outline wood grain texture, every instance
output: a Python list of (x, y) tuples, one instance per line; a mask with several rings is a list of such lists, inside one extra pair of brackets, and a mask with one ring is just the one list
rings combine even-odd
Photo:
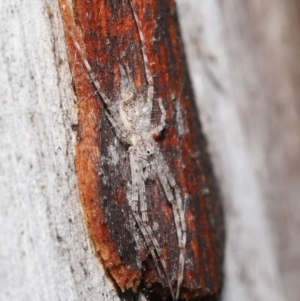
[[(288, 300), (297, 301), (300, 293), (298, 282), (300, 276), (299, 241), (299, 151), (299, 71), (299, 9), (297, 1), (266, 0), (262, 1), (204, 0), (199, 1), (179, 0), (178, 6), (187, 56), (203, 126), (208, 138), (210, 148), (226, 202), (227, 242), (224, 301)], [(50, 300), (121, 300), (95, 258), (82, 218), (73, 166), (74, 161), (72, 135), (69, 125), (76, 123), (70, 73), (66, 57), (61, 19), (57, 1), (1, 1), (0, 6), (0, 101), (1, 105), (0, 122), (0, 301)]]
[[(87, 222), (97, 253), (101, 258), (107, 270), (122, 290), (130, 289), (136, 291), (140, 283), (144, 287), (155, 287), (162, 285), (164, 294), (168, 294), (167, 283), (163, 283), (156, 273), (152, 258), (134, 221), (129, 203), (129, 196), (131, 189), (131, 176), (128, 152), (128, 145), (121, 144), (104, 113), (102, 100), (96, 94), (79, 53), (74, 44), (74, 37), (81, 47), (102, 89), (118, 112), (120, 96), (120, 79), (119, 64), (128, 66), (132, 73), (137, 95), (135, 102), (145, 102), (147, 90), (144, 65), (141, 49), (142, 45), (129, 1), (90, 1), (74, 1), (70, 10), (67, 1), (60, 1), (64, 21), (66, 38), (76, 94), (78, 99), (78, 136), (76, 147), (76, 169), (83, 208)], [(223, 233), (224, 229), (219, 194), (206, 148), (206, 141), (202, 134), (195, 107), (181, 44), (174, 1), (133, 2), (132, 5), (138, 14), (145, 40), (145, 46), (149, 61), (150, 72), (154, 78), (154, 94), (152, 121), (152, 127), (159, 123), (160, 115), (157, 100), (160, 96), (167, 111), (166, 127), (161, 135), (156, 141), (183, 196), (187, 196), (185, 202), (185, 216), (188, 228), (187, 235), (186, 262), (181, 296), (189, 299), (196, 296), (215, 296), (219, 294), (221, 286), (224, 237)], [(162, 250), (167, 266), (168, 277), (176, 284), (179, 252), (174, 219), (171, 206), (166, 200), (165, 194), (157, 177), (146, 183), (147, 208), (151, 228), (157, 227), (154, 233)]]
[(65, 49), (62, 24), (57, 1), (28, 1), (6, 1), (0, 3), (0, 75), (1, 79), (0, 98), (1, 105), (0, 118), (0, 248), (0, 301), (55, 300), (120, 300), (112, 284), (107, 279), (101, 266), (95, 256), (83, 221), (78, 195), (74, 167), (74, 154), (71, 124), (76, 122), (74, 96), (71, 87), (71, 77)]

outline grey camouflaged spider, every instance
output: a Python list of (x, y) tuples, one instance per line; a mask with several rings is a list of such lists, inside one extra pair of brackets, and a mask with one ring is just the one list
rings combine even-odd
[[(138, 94), (132, 78), (130, 69), (126, 66), (119, 65), (121, 79), (120, 86), (120, 98), (118, 107), (114, 106), (108, 97), (103, 93), (92, 69), (75, 37), (71, 32), (75, 45), (81, 56), (90, 77), (96, 89), (105, 105), (105, 114), (113, 127), (119, 139), (129, 145), (128, 151), (130, 160), (131, 180), (131, 193), (129, 199), (129, 203), (134, 218), (141, 231), (146, 244), (153, 259), (157, 273), (163, 284), (166, 283), (170, 290), (173, 299), (178, 300), (183, 277), (185, 261), (186, 231), (186, 223), (184, 213), (184, 208), (180, 191), (172, 174), (170, 173), (169, 168), (154, 140), (153, 136), (158, 134), (164, 129), (166, 114), (161, 98), (158, 101), (161, 114), (160, 124), (153, 128), (151, 122), (151, 115), (152, 111), (154, 90), (153, 85), (153, 78), (150, 72), (148, 58), (145, 49), (145, 41), (137, 15), (130, 0), (130, 2), (140, 38), (142, 55), (144, 63), (144, 67), (148, 85), (146, 95)], [(169, 276), (167, 270), (167, 265), (156, 237), (149, 223), (147, 205), (145, 183), (148, 179), (152, 179), (157, 177), (163, 189), (168, 202), (171, 203), (178, 241), (179, 257), (177, 271), (177, 282), (175, 294), (173, 289), (172, 280)]]

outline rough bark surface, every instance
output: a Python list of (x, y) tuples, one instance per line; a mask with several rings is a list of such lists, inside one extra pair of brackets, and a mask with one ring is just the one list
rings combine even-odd
[[(217, 296), (221, 288), (224, 236), (219, 194), (206, 148), (206, 142), (200, 128), (187, 71), (179, 34), (175, 5), (173, 1), (132, 2), (132, 8), (129, 1), (109, 1), (95, 2), (74, 1), (71, 11), (66, 1), (61, 1), (68, 51), (75, 89), (78, 100), (78, 130), (76, 149), (76, 167), (81, 198), (88, 226), (98, 254), (102, 259), (105, 266), (122, 290), (129, 289), (136, 291), (140, 283), (147, 287), (159, 284), (165, 290), (167, 285), (156, 274), (152, 258), (133, 219), (129, 203), (132, 180), (129, 161), (128, 146), (120, 143), (111, 124), (104, 113), (102, 100), (96, 94), (80, 55), (74, 44), (74, 40), (78, 41), (100, 85), (101, 89), (119, 111), (121, 93), (119, 64), (128, 66), (132, 73), (136, 89), (135, 102), (144, 102), (147, 95), (147, 85), (141, 47), (145, 47), (149, 62), (150, 73), (154, 78), (154, 93), (152, 121), (153, 128), (159, 123), (161, 115), (157, 101), (160, 97), (167, 112), (166, 122), (167, 126), (156, 142), (169, 166), (183, 197), (187, 195), (185, 202), (185, 216), (188, 228), (184, 277), (180, 296), (189, 299), (196, 296)], [(147, 210), (151, 226), (161, 248), (167, 265), (168, 276), (176, 284), (179, 250), (171, 204), (167, 200), (157, 176), (146, 184)], [(132, 9), (136, 10), (145, 38), (145, 45), (141, 43)]]
[(23, 300), (120, 300), (111, 282), (107, 278), (92, 249), (82, 217), (74, 168), (74, 142), (71, 125), (76, 122), (75, 99), (72, 89), (72, 81), (66, 54), (62, 23), (57, 1), (3, 1), (0, 5), (0, 75), (1, 79), (0, 92), (1, 109), (0, 114), (0, 204), (0, 301)]
[[(227, 246), (225, 261), (225, 288), (222, 299), (227, 301), (286, 300), (297, 301), (300, 293), (298, 282), (300, 276), (299, 227), (300, 138), (299, 87), (299, 5), (297, 1), (266, 0), (262, 1), (204, 0), (199, 1), (179, 0), (178, 7), (185, 46), (201, 118), (226, 202)], [(82, 217), (75, 179), (72, 133), (70, 125), (75, 123), (74, 100), (60, 14), (57, 1), (2, 1), (0, 5), (0, 73), (1, 80), (0, 97), (1, 106), (0, 119), (0, 228), (0, 300), (121, 300), (96, 259)]]

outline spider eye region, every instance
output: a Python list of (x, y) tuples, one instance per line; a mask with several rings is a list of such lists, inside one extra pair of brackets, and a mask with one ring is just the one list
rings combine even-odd
[(146, 149), (146, 156), (149, 158), (152, 154), (153, 156), (153, 151), (149, 149)]
[(143, 145), (140, 150), (144, 157), (148, 158), (151, 157), (154, 153), (154, 149), (152, 145), (150, 144), (146, 144), (148, 145)]
[(145, 149), (146, 153), (148, 157), (154, 154), (154, 149), (153, 145), (149, 144), (151, 145), (148, 145)]

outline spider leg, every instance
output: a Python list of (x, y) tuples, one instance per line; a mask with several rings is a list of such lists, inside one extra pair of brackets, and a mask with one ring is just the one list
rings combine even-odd
[(142, 182), (140, 178), (139, 167), (136, 161), (135, 157), (136, 157), (131, 148), (129, 148), (130, 159), (130, 163), (132, 178), (132, 194), (130, 204), (134, 218), (137, 224), (141, 231), (152, 257), (159, 277), (163, 283), (165, 278), (161, 269), (159, 265), (159, 254), (156, 254), (155, 249), (152, 242), (151, 236), (152, 230), (149, 231), (149, 226), (144, 223), (141, 218), (139, 214), (139, 202), (140, 186), (141, 182)]
[[(126, 65), (125, 64), (126, 71), (124, 68), (121, 64), (119, 64), (119, 68), (121, 77), (121, 93), (125, 93), (125, 101), (132, 99), (133, 95), (133, 91), (135, 91), (135, 88), (129, 67)], [(123, 96), (122, 98), (124, 98)]]
[(135, 83), (134, 85), (132, 74), (130, 69), (128, 65), (126, 64), (125, 66), (127, 78), (128, 78), (129, 86), (131, 90), (131, 91), (135, 91), (136, 90)]
[(120, 139), (125, 141), (126, 143), (131, 144), (130, 137), (131, 137), (129, 133), (123, 126), (122, 122), (120, 120), (119, 122), (114, 119), (106, 109), (103, 110), (105, 110), (105, 114), (107, 118), (110, 122), (114, 128), (117, 135)]
[(73, 42), (80, 55), (83, 62), (88, 72), (90, 78), (96, 88), (96, 92), (100, 95), (103, 101), (109, 110), (110, 107), (111, 109), (111, 102), (109, 98), (101, 91), (101, 88), (91, 67), (88, 61), (85, 56), (83, 51), (76, 38), (72, 30), (70, 28), (70, 35), (72, 36)]
[(158, 148), (156, 147), (155, 151), (156, 155), (156, 157), (158, 164), (158, 169), (162, 170), (162, 171), (167, 179), (169, 185), (173, 188), (176, 186), (176, 183), (174, 178), (170, 172), (169, 168), (162, 155), (162, 154)]
[(167, 270), (167, 266), (165, 260), (164, 260), (162, 252), (158, 242), (149, 224), (148, 213), (146, 198), (145, 183), (144, 181), (141, 181), (139, 186), (140, 190), (139, 189), (140, 201), (140, 210), (142, 217), (142, 221), (145, 226), (145, 227), (157, 254), (163, 269), (163, 271), (166, 277), (168, 287), (169, 287), (172, 297), (174, 300), (174, 295), (171, 282), (168, 276)]
[[(144, 237), (147, 246), (150, 252), (154, 262), (158, 275), (163, 284), (166, 278), (168, 286), (171, 292), (172, 297), (174, 300), (174, 295), (169, 277), (168, 276), (166, 263), (163, 257), (162, 251), (156, 238), (149, 224), (147, 206), (146, 198), (145, 183), (142, 177), (142, 173), (136, 160), (136, 157), (131, 148), (129, 149), (130, 157), (130, 161), (132, 177), (132, 191), (133, 189), (131, 204), (132, 211), (135, 219)], [(138, 202), (140, 205), (140, 210), (142, 218), (140, 217), (138, 207)], [(159, 262), (161, 263), (162, 271), (160, 267)]]
[(184, 208), (183, 206), (179, 188), (176, 184), (174, 179), (170, 172), (168, 167), (161, 154), (159, 150), (157, 150), (157, 164), (158, 176), (160, 180), (162, 186), (168, 200), (171, 203), (178, 240), (179, 256), (178, 262), (177, 281), (177, 285), (175, 299), (176, 300), (179, 298), (180, 288), (182, 284), (184, 271), (185, 259), (186, 234), (187, 230), (185, 218)]
[(178, 299), (179, 298), (180, 288), (182, 284), (183, 280), (184, 269), (185, 261), (185, 252), (187, 236), (187, 228), (185, 218), (185, 210), (184, 210), (180, 193), (178, 186), (175, 186), (174, 190), (175, 192), (175, 200), (172, 204), (174, 218), (178, 235), (179, 258), (178, 273), (177, 285), (176, 294), (176, 299)]
[(150, 72), (149, 66), (148, 57), (146, 53), (145, 46), (145, 39), (143, 33), (141, 29), (141, 25), (133, 6), (132, 2), (131, 0), (129, 1), (133, 12), (133, 14), (137, 27), (141, 43), (141, 49), (144, 63), (144, 67), (148, 84), (148, 89), (147, 94), (148, 94), (147, 98), (147, 102), (152, 106), (154, 90), (153, 85), (153, 78)]
[(164, 107), (162, 103), (162, 99), (160, 98), (159, 97), (158, 101), (161, 113), (162, 113), (161, 117), (160, 124), (154, 128), (151, 132), (152, 135), (156, 135), (160, 133), (164, 128), (166, 124), (165, 123), (166, 116), (166, 112)]
[(149, 224), (148, 216), (147, 205), (146, 196), (145, 183), (141, 174), (141, 170), (139, 169), (138, 171), (139, 175), (138, 180), (139, 178), (139, 190), (140, 206), (140, 210), (142, 218), (142, 220), (145, 224), (150, 237), (150, 234), (148, 230), (148, 222)]
[(168, 201), (171, 203), (174, 201), (174, 198), (172, 190), (168, 182), (168, 180), (165, 173), (162, 168), (159, 168), (158, 171), (158, 177), (165, 193)]
[(79, 53), (86, 68), (90, 78), (92, 82), (96, 89), (96, 93), (98, 93), (106, 107), (104, 110), (106, 116), (114, 128), (118, 136), (125, 141), (125, 142), (130, 143), (130, 134), (126, 128), (124, 126), (120, 118), (112, 107), (112, 104), (110, 100), (101, 90), (101, 88), (91, 67), (83, 52), (83, 51), (78, 42), (72, 30), (70, 30), (70, 33), (73, 39), (74, 44)]

